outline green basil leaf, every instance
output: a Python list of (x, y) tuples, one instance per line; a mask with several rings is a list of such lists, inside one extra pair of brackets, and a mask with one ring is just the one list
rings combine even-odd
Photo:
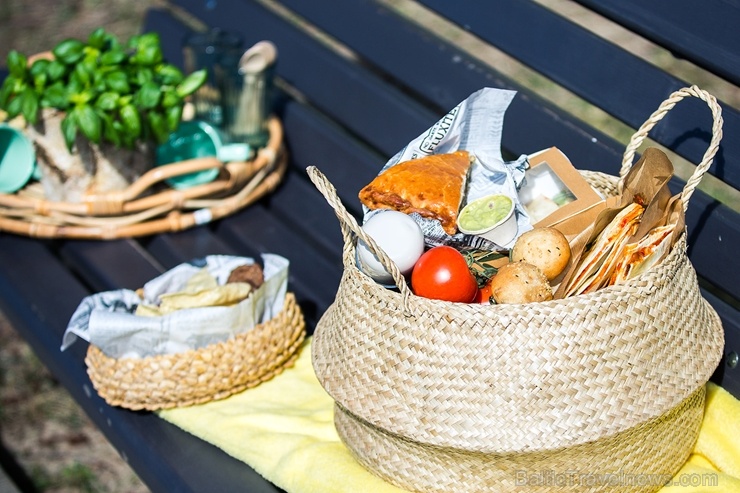
[(87, 90), (82, 90), (82, 91), (71, 93), (69, 93), (69, 97), (70, 103), (77, 105), (85, 105), (92, 100), (94, 95), (91, 91)]
[(27, 64), (27, 60), (26, 56), (15, 50), (11, 50), (8, 54), (6, 64), (10, 74), (15, 77), (21, 79), (25, 78), (25, 75), (28, 69)]
[(100, 61), (101, 65), (105, 66), (110, 65), (116, 65), (120, 64), (125, 60), (126, 56), (125, 52), (121, 48), (117, 48), (105, 52), (101, 54)]
[(47, 73), (48, 67), (51, 63), (51, 60), (41, 58), (34, 61), (29, 70), (31, 75), (35, 78), (41, 74)]
[(136, 46), (138, 48), (160, 47), (160, 38), (158, 34), (154, 32), (150, 32), (139, 35), (137, 39)]
[(107, 50), (112, 51), (121, 51), (125, 52), (124, 48), (116, 36), (112, 34), (108, 33), (106, 42)]
[(74, 73), (82, 85), (87, 86), (91, 85), (92, 79), (92, 74), (94, 69), (91, 70), (90, 65), (84, 61), (83, 63), (79, 63), (75, 66)]
[(66, 74), (67, 70), (66, 66), (57, 60), (52, 60), (47, 67), (47, 71), (50, 81), (56, 81), (62, 78)]
[(167, 126), (170, 133), (176, 131), (182, 119), (183, 110), (183, 106), (172, 106), (165, 109), (166, 116)]
[(203, 85), (206, 81), (207, 73), (205, 69), (200, 70), (190, 74), (177, 86), (176, 90), (178, 95), (183, 98), (193, 93)]
[(21, 114), (23, 107), (23, 98), (19, 95), (14, 96), (16, 97), (11, 98), (5, 108), (9, 118), (11, 119)]
[(102, 124), (99, 116), (90, 105), (80, 105), (73, 110), (76, 114), (76, 119), (81, 132), (92, 142), (99, 143), (102, 135)]
[(166, 142), (169, 137), (170, 132), (165, 117), (158, 113), (150, 112), (147, 116), (148, 122), (156, 140), (160, 144)]
[(122, 122), (118, 120), (113, 120), (112, 125), (112, 132), (115, 132), (118, 136), (119, 141), (119, 145), (126, 146), (124, 147), (132, 148), (134, 144), (136, 139), (131, 137), (125, 128)]
[(30, 88), (26, 88), (19, 97), (21, 101), (21, 112), (27, 122), (33, 124), (38, 121), (39, 101), (39, 96)]
[(77, 62), (84, 56), (84, 49), (85, 45), (83, 42), (76, 39), (68, 39), (58, 44), (52, 51), (56, 59), (67, 65), (75, 64)]
[(108, 88), (106, 83), (105, 76), (99, 72), (95, 72), (92, 85), (92, 89), (95, 93), (100, 94), (108, 92)]
[(95, 106), (100, 109), (104, 111), (110, 111), (116, 108), (119, 99), (119, 95), (117, 93), (108, 91), (110, 92), (105, 92), (99, 95), (96, 101)]
[(135, 98), (139, 107), (146, 109), (151, 109), (157, 106), (160, 100), (162, 93), (161, 89), (154, 82), (146, 82), (138, 91)]
[(123, 136), (126, 132), (126, 130), (122, 122), (119, 120), (113, 119), (112, 123), (113, 128), (121, 137), (123, 141)]
[(104, 49), (108, 36), (104, 28), (98, 28), (89, 35), (88, 40), (88, 44), (93, 47), (97, 49), (102, 51)]
[(0, 108), (6, 108), (13, 92), (14, 81), (9, 77), (5, 79), (0, 87)]
[(99, 114), (103, 127), (103, 136), (105, 140), (117, 146), (121, 146), (121, 138), (119, 133), (114, 126), (112, 117), (110, 115), (103, 113)]
[(66, 88), (62, 82), (56, 82), (45, 89), (41, 102), (43, 106), (57, 108), (65, 111), (69, 105), (69, 101)]
[(106, 78), (106, 84), (109, 89), (114, 92), (121, 94), (125, 94), (130, 92), (130, 86), (126, 74), (122, 71), (116, 71), (108, 74)]
[(182, 106), (183, 102), (183, 98), (180, 97), (174, 89), (170, 88), (163, 88), (163, 94), (161, 104), (164, 108), (170, 108), (176, 106)]
[(157, 75), (162, 84), (167, 85), (176, 85), (183, 81), (184, 76), (182, 72), (178, 68), (173, 65), (169, 64), (161, 64), (157, 69)]
[(140, 41), (139, 40), (141, 36), (142, 35), (132, 35), (128, 40), (125, 46), (129, 49), (133, 49), (135, 50)]
[(43, 92), (48, 81), (48, 74), (45, 72), (41, 72), (33, 75), (34, 86), (39, 92)]
[(60, 125), (64, 138), (66, 144), (69, 151), (72, 152), (75, 142), (78, 129), (74, 112), (69, 112), (62, 121)]
[(143, 86), (145, 84), (154, 80), (154, 73), (151, 68), (147, 67), (141, 67), (136, 69), (136, 82), (139, 86)]
[(122, 107), (120, 111), (121, 120), (127, 133), (134, 139), (139, 137), (142, 133), (141, 118), (139, 113), (133, 105), (129, 104)]
[(66, 89), (71, 99), (73, 95), (84, 91), (84, 87), (74, 72), (73, 72), (68, 80), (66, 84)]
[(159, 46), (140, 45), (137, 49), (137, 51), (133, 58), (137, 64), (147, 66), (153, 66), (161, 62), (163, 58), (162, 52)]

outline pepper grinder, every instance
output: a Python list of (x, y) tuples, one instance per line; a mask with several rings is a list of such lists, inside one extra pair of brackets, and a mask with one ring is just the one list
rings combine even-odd
[(243, 85), (233, 121), (228, 131), (234, 141), (245, 142), (255, 149), (265, 146), (269, 137), (266, 125), (270, 110), (270, 99), (273, 82), (274, 65), (277, 57), (277, 49), (274, 44), (268, 41), (260, 41), (244, 53), (239, 62), (238, 72), (243, 78)]

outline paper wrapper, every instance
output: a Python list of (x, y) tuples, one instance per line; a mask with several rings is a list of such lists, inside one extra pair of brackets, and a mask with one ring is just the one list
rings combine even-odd
[[(515, 91), (485, 88), (474, 93), (450, 111), (430, 128), (408, 144), (385, 164), (381, 172), (399, 163), (433, 154), (443, 154), (465, 149), (475, 157), (470, 170), (467, 189), (461, 208), (468, 202), (489, 194), (500, 193), (506, 194), (514, 200), (519, 234), (532, 228), (528, 215), (519, 201), (517, 191), (523, 180), (528, 164), (527, 156), (523, 155), (514, 161), (504, 162), (501, 151), (501, 142), (505, 112), (516, 94)], [(424, 233), (427, 245), (432, 246), (447, 244), (491, 250), (510, 248), (515, 240), (506, 245), (497, 245), (480, 237), (459, 233), (453, 236), (447, 235), (438, 221), (426, 219), (413, 212), (412, 217), (419, 223)], [(375, 212), (364, 207), (364, 222)]]
[[(255, 263), (254, 259), (244, 257), (213, 255), (197, 261), (181, 264), (145, 284), (139, 292), (123, 289), (99, 293), (84, 298), (72, 316), (64, 335), (61, 350), (68, 348), (79, 337), (98, 347), (108, 356), (114, 358), (139, 358), (162, 354), (173, 354), (223, 341), (269, 320), (282, 310), (287, 288), (289, 261), (283, 257), (272, 254), (263, 254), (264, 283), (241, 301), (225, 306), (202, 306), (187, 308), (188, 303), (198, 304), (205, 300), (224, 295), (217, 288), (225, 285), (231, 271), (242, 265)], [(192, 293), (193, 279), (208, 273), (218, 286), (200, 292), (185, 302), (185, 306), (164, 315), (144, 316), (136, 314), (139, 307), (157, 307), (168, 293)], [(235, 295), (229, 288), (225, 296)]]
[[(625, 177), (623, 190), (620, 195), (609, 197), (600, 204), (597, 218), (584, 225), (583, 231), (570, 241), (572, 254), (572, 259), (554, 295), (556, 299), (566, 297), (580, 291), (579, 286), (586, 282), (594, 283), (590, 290), (599, 289), (613, 282), (612, 277), (616, 268), (632, 261), (634, 268), (632, 276), (636, 275), (663, 259), (685, 228), (683, 204), (679, 196), (672, 196), (668, 186), (674, 170), (669, 158), (657, 148), (647, 148)], [(601, 265), (600, 274), (596, 278), (578, 280), (577, 275), (583, 268), (583, 261), (604, 230), (614, 226), (612, 222), (627, 206), (636, 202), (644, 207), (637, 228), (620, 247), (620, 251), (609, 251), (599, 258), (599, 262), (608, 262)], [(652, 255), (646, 259), (632, 260), (624, 256), (633, 251), (650, 232), (663, 227), (668, 227), (671, 231), (665, 238), (665, 242), (657, 246)], [(593, 215), (595, 210), (590, 210), (588, 215)]]

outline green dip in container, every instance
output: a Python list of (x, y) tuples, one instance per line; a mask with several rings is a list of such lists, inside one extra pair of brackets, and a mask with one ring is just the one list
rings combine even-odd
[(514, 213), (514, 202), (509, 196), (501, 194), (492, 194), (478, 199), (467, 204), (460, 213), (457, 220), (459, 230), (464, 233), (480, 236), (503, 246), (512, 240), (517, 232), (517, 225)]
[(499, 194), (487, 196), (474, 201), (467, 205), (462, 211), (458, 219), (459, 228), (469, 231), (481, 231), (493, 227), (507, 217), (511, 211), (513, 206), (513, 201), (508, 196)]

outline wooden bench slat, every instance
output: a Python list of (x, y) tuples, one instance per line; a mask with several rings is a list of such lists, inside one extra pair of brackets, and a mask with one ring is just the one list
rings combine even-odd
[[(299, 86), (301, 94), (310, 100), (312, 104), (333, 117), (341, 119), (347, 126), (375, 143), (379, 149), (389, 155), (396, 152), (404, 143), (403, 136), (422, 132), (431, 113), (417, 102), (407, 99), (405, 103), (398, 104), (403, 97), (401, 92), (379, 80), (377, 75), (357, 64), (344, 59), (318, 41), (306, 37), (303, 31), (258, 4), (227, 0), (220, 2), (212, 9), (197, 0), (178, 0), (177, 4), (195, 12), (200, 19), (210, 25), (225, 28), (242, 36), (247, 47), (263, 39), (269, 39), (277, 46), (279, 58), (275, 73), (288, 84)], [(240, 16), (235, 18), (232, 13), (237, 9), (252, 22), (245, 24)], [(326, 80), (336, 81), (340, 87), (348, 87), (347, 91), (338, 91), (333, 83), (327, 85)], [(371, 107), (366, 104), (369, 99), (375, 102)], [(403, 117), (395, 118), (399, 112)]]
[[(178, 0), (177, 4), (185, 6), (210, 25), (226, 27), (241, 32), (251, 41), (266, 36), (277, 44), (281, 59), (276, 68), (277, 75), (296, 87), (314, 105), (363, 138), (374, 135), (381, 135), (384, 141), (368, 140), (369, 145), (390, 156), (400, 150), (407, 142), (427, 129), (441, 116), (475, 91), (487, 86), (515, 89), (511, 82), (505, 82), (497, 72), (472, 64), (472, 59), (463, 52), (408, 27), (407, 23), (372, 2), (359, 1), (307, 3), (293, 0), (282, 2), (310, 21), (332, 32), (345, 34), (342, 41), (367, 62), (367, 68), (358, 72), (357, 64), (323, 48), (319, 49), (320, 58), (305, 38), (298, 44), (291, 42), (301, 33), (293, 23), (281, 27), (282, 20), (262, 17), (249, 29), (229, 16), (229, 9), (237, 8), (232, 0), (220, 1), (213, 10), (194, 0)], [(574, 160), (604, 167), (604, 163), (619, 163), (622, 150), (614, 140), (595, 130), (586, 131), (567, 115), (535, 97), (522, 95), (515, 99), (507, 113), (503, 147), (515, 155), (550, 147), (555, 142), (563, 143), (565, 152)], [(384, 74), (383, 85), (401, 88), (425, 102), (434, 112), (405, 123), (404, 119), (416, 113), (404, 111), (404, 104), (418, 106), (412, 97), (398, 100), (398, 96), (377, 96), (390, 89), (374, 89), (365, 83), (374, 71)], [(327, 91), (326, 80), (331, 80), (333, 87), (351, 87), (352, 97), (365, 102), (365, 112), (344, 111), (333, 102), (332, 95), (337, 90)], [(378, 119), (366, 117), (366, 112), (376, 113), (378, 104), (383, 106), (385, 132), (378, 134)], [(393, 42), (422, 54), (408, 58), (389, 44), (388, 36), (394, 36)], [(432, 77), (428, 75), (430, 59), (437, 68)], [(316, 66), (324, 56), (331, 56), (331, 63)], [(383, 34), (372, 37), (366, 35), (374, 29)], [(396, 106), (386, 104), (393, 100)], [(253, 11), (245, 10), (247, 16)]]
[[(737, 250), (736, 245), (740, 244), (740, 221), (737, 214), (727, 207), (708, 200), (706, 196), (695, 193), (691, 199), (687, 213), (689, 256), (694, 266), (700, 275), (712, 280), (713, 284), (730, 296), (736, 299), (740, 299), (740, 286), (737, 281), (737, 271), (727, 267), (737, 264)], [(708, 207), (711, 212), (711, 216), (706, 212)]]
[[(68, 321), (81, 299), (89, 294), (89, 288), (76, 278), (58, 258), (49, 242), (4, 233), (0, 233), (0, 264), (3, 268), (0, 272), (0, 284), (2, 291), (0, 301), (3, 305), (3, 312), (12, 320), (16, 317), (23, 318), (23, 323), (16, 324), (20, 330), (29, 322), (43, 328), (38, 330), (54, 334), (48, 338), (36, 333), (24, 331), (24, 334), (40, 340), (44, 354), (39, 355), (42, 359), (48, 355), (50, 364), (56, 364), (56, 355), (61, 344), (61, 335), (66, 327)], [(37, 304), (31, 300), (38, 300)]]
[[(540, 72), (634, 128), (638, 128), (672, 92), (689, 85), (606, 40), (597, 37), (582, 27), (531, 1), (508, 0), (499, 2), (481, 2), (465, 0), (452, 4), (443, 0), (421, 0), (424, 4), (536, 70)], [(699, 163), (709, 143), (708, 131), (711, 127), (711, 115), (705, 103), (692, 98), (679, 104), (655, 127), (652, 138), (694, 163)], [(731, 164), (740, 160), (740, 140), (725, 137), (710, 172), (735, 188), (740, 188), (740, 167)], [(725, 135), (736, 135), (740, 130), (740, 113), (724, 104), (723, 111)], [(695, 122), (694, 128), (685, 122)]]
[(146, 248), (165, 269), (170, 269), (182, 263), (209, 255), (241, 255), (211, 232), (208, 227), (197, 227), (180, 232), (158, 235), (147, 242)]
[(732, 352), (740, 356), (740, 311), (736, 308), (725, 302), (706, 290), (702, 290), (703, 297), (713, 306), (722, 320), (725, 331), (725, 345), (724, 356), (713, 376), (712, 380), (720, 384), (731, 393), (736, 396), (740, 396), (740, 365), (737, 365), (733, 368), (727, 365), (727, 358)]
[(328, 259), (323, 252), (316, 250), (314, 246), (304, 241), (302, 236), (284, 224), (269, 217), (264, 211), (250, 208), (237, 216), (226, 218), (218, 224), (218, 234), (236, 246), (237, 251), (266, 252), (277, 254), (290, 260), (288, 283), (303, 311), (309, 325), (313, 326), (335, 298), (341, 275), (341, 259)]
[(316, 190), (315, 186), (297, 172), (293, 172), (285, 179), (281, 189), (267, 205), (270, 215), (267, 219), (277, 220), (289, 227), (297, 234), (304, 238), (305, 242), (313, 245), (329, 259), (341, 259), (342, 247), (342, 237), (338, 221), (323, 197)]
[(690, 0), (654, 0), (647, 2), (636, 0), (575, 0), (591, 9), (668, 49), (676, 55), (710, 71), (732, 82), (736, 85), (740, 85), (740, 46), (736, 26), (740, 25), (740, 4), (723, 0), (703, 0), (700, 5)]
[(357, 216), (360, 212), (360, 204), (357, 195), (360, 189), (371, 180), (380, 170), (390, 156), (382, 156), (365, 146), (363, 142), (358, 140), (306, 106), (296, 103), (287, 106), (283, 115), (286, 132), (286, 141), (290, 154), (290, 160), (293, 167), (303, 174), (307, 166), (313, 165), (329, 176), (332, 183), (337, 189), (337, 193), (347, 208)]
[(144, 282), (162, 273), (164, 269), (155, 263), (133, 239), (123, 239), (108, 241), (66, 241), (60, 249), (60, 254), (79, 275), (87, 281), (92, 291), (104, 291), (121, 288), (136, 289), (142, 286)]

